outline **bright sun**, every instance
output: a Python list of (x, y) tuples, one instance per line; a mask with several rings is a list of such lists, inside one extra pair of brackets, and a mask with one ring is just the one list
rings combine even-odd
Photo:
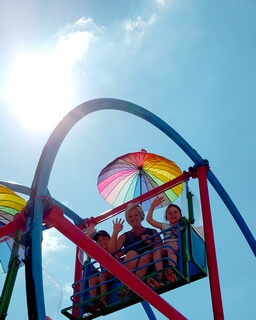
[(7, 85), (5, 91), (5, 96), (10, 107), (22, 123), (33, 130), (44, 131), (55, 127), (66, 113), (67, 109), (71, 105), (72, 87), (70, 70), (67, 66), (63, 68), (63, 63), (57, 59), (57, 55), (51, 54), (21, 54), (16, 58), (10, 71)]
[[(24, 53), (17, 56), (9, 73), (9, 77), (4, 91), (4, 95), (7, 103), (22, 123), (33, 130), (42, 131), (56, 128), (55, 127), (70, 109), (73, 98), (72, 70), (74, 65), (79, 61), (83, 60), (88, 49), (91, 39), (93, 39), (93, 34), (87, 31), (72, 31), (72, 32), (60, 35), (54, 48), (48, 53)], [(75, 27), (82, 25), (87, 23), (82, 19), (75, 23)]]

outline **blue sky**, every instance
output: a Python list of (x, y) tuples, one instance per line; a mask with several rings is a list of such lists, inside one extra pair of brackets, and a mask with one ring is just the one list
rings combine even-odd
[[(1, 0), (0, 7), (1, 50), (0, 55), (0, 77), (1, 137), (0, 180), (14, 181), (27, 186), (31, 185), (40, 155), (49, 136), (62, 117), (79, 104), (92, 99), (109, 97), (131, 101), (151, 111), (169, 124), (204, 158), (208, 159), (212, 170), (233, 200), (254, 235), (256, 235), (254, 189), (256, 142), (255, 122), (256, 50), (256, 2), (251, 0), (197, 1), (140, 0), (122, 1), (65, 1), (11, 1)], [(91, 114), (79, 122), (68, 135), (60, 149), (52, 171), (49, 187), (52, 196), (65, 204), (84, 218), (97, 215), (111, 208), (97, 192), (97, 177), (103, 167), (119, 155), (143, 149), (171, 159), (183, 170), (194, 164), (171, 140), (145, 121), (127, 113), (107, 110)], [(211, 186), (209, 186), (213, 222), (224, 310), (226, 320), (255, 319), (255, 257), (234, 220)], [(43, 249), (43, 266), (46, 276), (46, 298), (49, 310), (60, 320), (65, 319), (49, 302), (57, 301), (63, 291), (62, 308), (70, 305), (69, 296), (73, 279), (75, 247), (55, 230), (49, 230), (44, 234)], [(190, 320), (213, 319), (208, 277), (163, 295), (165, 299)], [(21, 268), (7, 319), (27, 319), (25, 297), (24, 272)], [(147, 318), (141, 306), (137, 305), (106, 317), (112, 319)], [(112, 222), (108, 221), (99, 226), (111, 232)], [(166, 319), (157, 311), (157, 319)], [(0, 275), (0, 284), (4, 279), (4, 275)], [(159, 210), (160, 218), (164, 214)]]

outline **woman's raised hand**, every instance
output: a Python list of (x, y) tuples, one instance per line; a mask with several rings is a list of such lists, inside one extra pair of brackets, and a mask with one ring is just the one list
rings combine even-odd
[(119, 233), (121, 230), (122, 232), (124, 221), (126, 221), (120, 218), (118, 219), (117, 217), (116, 220), (113, 220), (113, 230), (115, 233)]

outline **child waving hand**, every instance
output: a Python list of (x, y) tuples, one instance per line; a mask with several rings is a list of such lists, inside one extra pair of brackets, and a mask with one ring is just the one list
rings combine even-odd
[[(168, 247), (154, 252), (154, 260), (156, 261), (160, 259), (167, 253), (168, 257), (168, 263), (170, 267), (174, 266), (177, 261), (177, 257), (176, 252), (178, 249), (178, 235), (177, 230), (174, 226), (178, 224), (182, 215), (181, 210), (178, 205), (172, 204), (168, 205), (165, 212), (165, 218), (166, 222), (164, 223), (158, 221), (153, 218), (154, 209), (158, 206), (164, 201), (164, 197), (160, 196), (155, 199), (152, 203), (147, 215), (146, 219), (148, 223), (162, 231), (167, 229), (173, 227), (171, 230), (164, 233), (164, 241), (168, 246)], [(162, 260), (155, 263), (156, 270), (158, 271), (157, 279), (159, 283), (164, 282), (164, 278), (168, 279), (171, 283), (172, 282), (176, 281), (176, 276), (175, 272), (171, 269), (166, 270), (164, 275), (163, 272), (163, 262)]]

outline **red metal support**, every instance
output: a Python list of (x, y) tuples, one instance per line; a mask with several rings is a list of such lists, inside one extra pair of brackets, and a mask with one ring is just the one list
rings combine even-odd
[(224, 320), (224, 313), (222, 303), (220, 284), (218, 270), (216, 253), (214, 239), (213, 227), (212, 222), (210, 205), (208, 189), (207, 179), (207, 175), (209, 168), (208, 164), (197, 168), (199, 184), (201, 203), (204, 228), (205, 241), (207, 260), (208, 266), (210, 287), (214, 319), (217, 320)]
[[(76, 249), (75, 267), (74, 280), (74, 284), (75, 282), (74, 288), (73, 292), (74, 294), (80, 291), (81, 291), (81, 283), (76, 283), (79, 280), (82, 279), (82, 265), (79, 259), (79, 254), (81, 249), (77, 246)], [(78, 308), (73, 308), (72, 313), (75, 316), (77, 316), (79, 311)], [(79, 296), (75, 296), (74, 298), (74, 302), (78, 304), (79, 304), (80, 301)]]
[(157, 309), (169, 319), (178, 320), (185, 320), (186, 318), (169, 304), (155, 292), (151, 289), (143, 282), (105, 251), (101, 248), (78, 228), (65, 218), (63, 212), (57, 207), (53, 207), (49, 213), (45, 215), (44, 222), (49, 223), (69, 239), (102, 265), (121, 281), (128, 286), (135, 292), (145, 300)]
[(26, 217), (24, 209), (21, 209), (23, 210), (19, 213), (15, 214), (13, 221), (12, 221), (5, 225), (0, 228), (0, 238), (4, 236), (10, 236), (10, 237), (14, 236), (15, 232), (19, 229), (23, 231), (25, 231), (26, 225)]

